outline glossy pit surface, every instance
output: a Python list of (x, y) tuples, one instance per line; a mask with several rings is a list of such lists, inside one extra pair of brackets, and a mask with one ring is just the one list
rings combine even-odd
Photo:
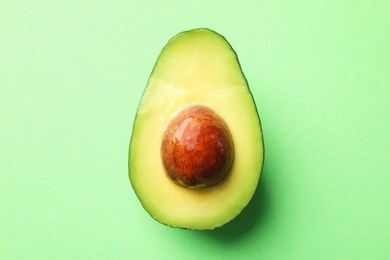
[(185, 109), (170, 121), (164, 134), (161, 149), (161, 154), (166, 173), (175, 183), (185, 187), (194, 188), (201, 188), (214, 186), (221, 182), (228, 176), (234, 157), (234, 151), (232, 139), (229, 129), (221, 117), (209, 108), (199, 105), (195, 105)]

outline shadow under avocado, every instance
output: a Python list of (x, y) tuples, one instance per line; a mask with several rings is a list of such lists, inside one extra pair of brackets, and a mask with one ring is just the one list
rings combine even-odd
[(269, 212), (269, 194), (267, 190), (266, 178), (265, 177), (265, 168), (264, 166), (262, 173), (259, 184), (256, 190), (254, 195), (249, 203), (245, 209), (234, 219), (230, 222), (219, 228), (213, 230), (207, 231), (198, 231), (205, 235), (213, 238), (220, 241), (228, 243), (237, 241), (241, 239), (257, 226), (262, 225), (265, 219)]

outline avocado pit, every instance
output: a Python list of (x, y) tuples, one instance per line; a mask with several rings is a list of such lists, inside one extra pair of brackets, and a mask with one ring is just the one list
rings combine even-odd
[(187, 108), (182, 111), (170, 121), (163, 136), (161, 148), (161, 154), (163, 163), (167, 176), (174, 182), (179, 185), (190, 188), (201, 188), (213, 186), (221, 182), (228, 176), (233, 160), (234, 151), (232, 139), (229, 129), (222, 118), (209, 108), (201, 105), (194, 105)]

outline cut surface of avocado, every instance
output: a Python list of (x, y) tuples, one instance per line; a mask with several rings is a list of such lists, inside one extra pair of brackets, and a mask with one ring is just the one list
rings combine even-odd
[[(143, 207), (154, 219), (169, 226), (190, 229), (211, 229), (221, 226), (236, 217), (250, 201), (257, 187), (263, 163), (263, 141), (260, 122), (255, 104), (235, 53), (227, 41), (219, 34), (211, 30), (202, 28), (183, 32), (172, 38), (163, 49), (157, 60), (141, 99), (134, 122), (129, 152), (129, 175), (132, 186)], [(168, 178), (162, 161), (161, 148), (164, 133), (168, 125), (175, 116), (188, 107), (200, 105), (209, 108), (223, 119), (230, 131), (234, 148), (234, 159), (226, 179), (218, 185), (202, 189), (192, 189), (178, 185)]]

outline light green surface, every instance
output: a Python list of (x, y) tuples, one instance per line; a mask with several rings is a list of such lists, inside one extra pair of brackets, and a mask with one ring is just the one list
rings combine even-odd
[[(171, 1), (170, 5), (151, 1), (28, 1), (0, 1), (0, 259), (88, 259), (159, 258), (288, 259), (384, 259), (390, 257), (390, 116), (390, 5), (389, 1), (276, 1)], [(127, 172), (127, 153), (132, 123), (138, 102), (157, 56), (169, 38), (177, 33), (195, 27), (208, 27), (224, 35), (235, 48), (259, 109), (265, 138), (265, 165), (259, 188), (248, 208), (235, 221), (214, 232), (195, 232), (170, 228), (153, 221), (140, 205), (129, 183)]]

